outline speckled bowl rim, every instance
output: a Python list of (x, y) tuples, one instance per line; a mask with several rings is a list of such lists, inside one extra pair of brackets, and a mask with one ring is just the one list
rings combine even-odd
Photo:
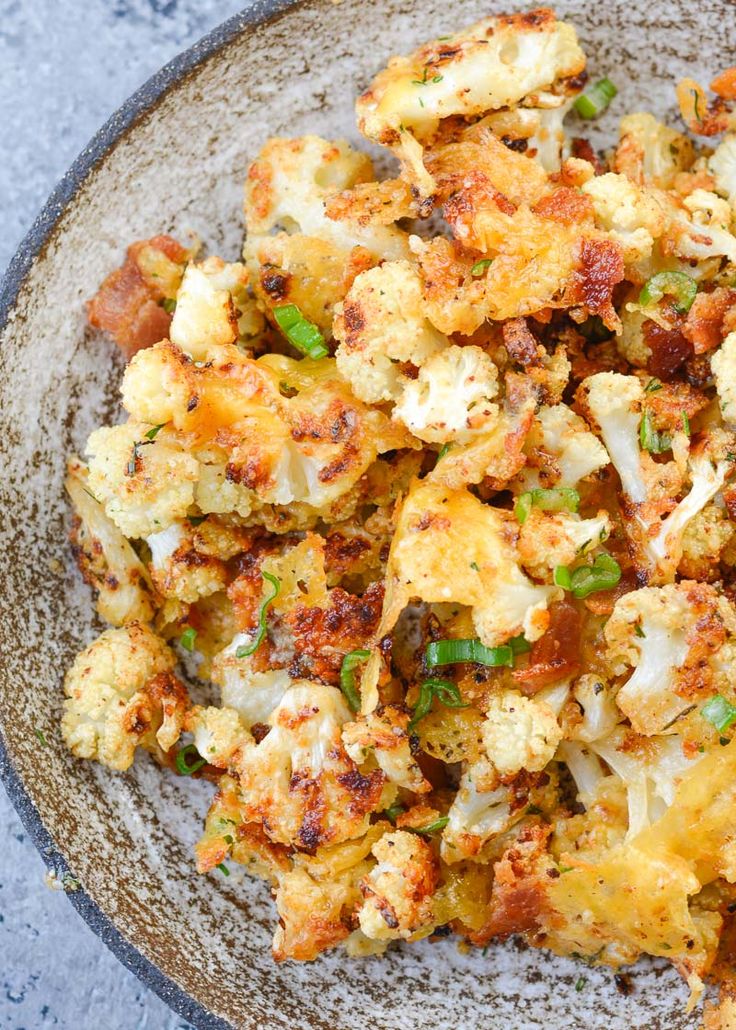
[[(299, 4), (300, 0), (257, 0), (249, 7), (224, 22), (193, 45), (176, 56), (135, 91), (98, 131), (79, 155), (53, 191), (11, 260), (0, 286), (0, 333), (5, 328), (25, 280), (35, 260), (43, 254), (68, 206), (72, 203), (91, 172), (125, 137), (142, 117), (150, 113), (173, 87), (181, 83), (193, 70), (244, 32), (273, 21)], [(122, 964), (131, 971), (177, 1013), (200, 1030), (231, 1030), (231, 1024), (207, 1011), (177, 983), (146, 958), (121, 933), (86, 892), (82, 888), (67, 892), (67, 896), (79, 914)], [(58, 878), (70, 872), (65, 856), (56, 846), (13, 765), (0, 726), (0, 779), (25, 828), (47, 866)]]

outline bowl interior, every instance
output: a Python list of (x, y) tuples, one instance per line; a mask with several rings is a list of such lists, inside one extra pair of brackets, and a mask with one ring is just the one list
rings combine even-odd
[[(83, 305), (132, 240), (163, 232), (196, 232), (213, 251), (235, 260), (242, 242), (241, 187), (248, 162), (268, 136), (312, 133), (355, 140), (353, 99), (390, 54), (470, 23), (502, 6), (469, 0), (454, 9), (441, 0), (403, 4), (395, 0), (315, 0), (289, 6), (235, 35), (182, 77), (120, 137), (76, 192), (23, 282), (0, 346), (0, 430), (6, 470), (0, 481), (0, 537), (6, 568), (0, 599), (0, 721), (9, 765), (44, 827), (96, 905), (130, 943), (208, 1012), (189, 1016), (204, 1025), (331, 1030), (482, 1026), (484, 1030), (550, 1026), (685, 1028), (698, 1022), (682, 1012), (687, 993), (676, 973), (652, 963), (637, 966), (631, 997), (616, 992), (610, 970), (585, 969), (586, 989), (575, 991), (581, 965), (510, 943), (463, 955), (452, 940), (396, 948), (385, 957), (349, 962), (337, 952), (308, 965), (273, 965), (269, 945), (276, 916), (266, 886), (239, 876), (196, 876), (191, 852), (213, 789), (164, 773), (144, 757), (124, 776), (70, 759), (57, 732), (63, 675), (75, 652), (98, 633), (89, 596), (72, 564), (66, 539), (67, 515), (62, 486), (66, 453), (81, 448), (94, 425), (118, 418), (119, 360), (110, 345), (88, 332)], [(621, 92), (604, 129), (615, 132), (618, 114), (643, 109), (674, 120), (674, 83), (686, 73), (707, 81), (723, 64), (721, 41), (736, 36), (736, 5), (728, 2), (671, 0), (646, 7), (619, 0), (601, 5), (565, 0), (556, 9), (576, 23), (593, 73), (610, 74)], [(186, 1009), (186, 999), (175, 992), (167, 997)], [(42, 730), (49, 747), (42, 747), (34, 730)]]

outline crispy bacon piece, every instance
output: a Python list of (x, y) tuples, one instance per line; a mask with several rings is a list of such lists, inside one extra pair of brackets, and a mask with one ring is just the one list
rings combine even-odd
[(88, 320), (91, 325), (108, 333), (128, 358), (141, 349), (152, 345), (167, 337), (172, 317), (161, 305), (166, 295), (162, 288), (162, 283), (155, 278), (151, 271), (152, 260), (157, 250), (170, 268), (169, 262), (183, 267), (189, 252), (171, 237), (162, 235), (134, 243), (128, 248), (124, 264), (108, 275), (92, 300), (88, 302)]
[(606, 326), (610, 328), (615, 327), (619, 324), (617, 315), (613, 306), (612, 297), (614, 287), (624, 279), (624, 263), (622, 248), (615, 241), (596, 238), (583, 238), (580, 248), (580, 262), (575, 274), (577, 291), (580, 301), (591, 314), (600, 316)]
[(728, 334), (736, 328), (736, 288), (718, 287), (709, 293), (703, 292), (697, 294), (682, 328), (682, 335), (692, 343), (694, 354), (699, 355), (717, 348)]
[(537, 341), (529, 328), (525, 318), (510, 319), (503, 323), (502, 330), (504, 345), (511, 359), (515, 362), (525, 367), (541, 364), (540, 350)]
[(665, 381), (670, 380), (682, 366), (686, 362), (694, 355), (693, 344), (685, 337), (679, 327), (671, 330), (664, 329), (656, 323), (647, 319), (642, 326), (642, 333), (645, 341), (651, 352), (647, 367), (649, 372), (654, 376)]
[(604, 173), (605, 168), (588, 139), (577, 137), (573, 137), (571, 141), (571, 150), (573, 157), (587, 161), (594, 167), (596, 176)]
[(594, 214), (593, 206), (590, 198), (578, 190), (565, 186), (561, 186), (543, 197), (531, 208), (534, 212), (543, 218), (569, 225), (593, 220)]
[(531, 650), (529, 664), (526, 668), (516, 670), (512, 675), (522, 691), (528, 695), (533, 695), (545, 686), (577, 673), (581, 665), (580, 649), (581, 645), (581, 618), (578, 609), (567, 601), (561, 601), (550, 608), (550, 624), (544, 635), (535, 642)]

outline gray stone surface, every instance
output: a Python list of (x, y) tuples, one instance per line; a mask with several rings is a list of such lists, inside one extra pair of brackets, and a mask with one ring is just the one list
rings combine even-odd
[[(173, 56), (244, 5), (233, 0), (0, 0), (0, 269), (4, 268), (46, 197), (91, 135), (134, 89)], [(19, 1030), (54, 1027), (64, 1030), (177, 1030), (188, 1026), (119, 963), (76, 914), (63, 892), (51, 890), (44, 882), (44, 866), (1, 788), (0, 791), (0, 1029)]]

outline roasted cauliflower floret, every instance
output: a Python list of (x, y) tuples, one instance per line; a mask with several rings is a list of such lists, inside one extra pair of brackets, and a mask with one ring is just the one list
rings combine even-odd
[[(150, 574), (157, 590), (163, 596), (177, 599), (186, 603), (191, 603), (225, 588), (228, 579), (226, 567), (222, 558), (199, 547), (197, 543), (200, 532), (186, 522), (174, 522), (165, 530), (148, 536), (146, 540), (151, 552)], [(232, 533), (236, 538), (233, 544), (235, 550), (225, 552), (225, 557), (230, 557), (240, 549), (242, 538), (237, 539), (237, 533)], [(221, 527), (224, 535), (225, 528)]]
[(347, 380), (357, 397), (371, 403), (397, 399), (409, 379), (402, 371), (401, 364), (408, 363), (420, 367), (431, 357), (448, 346), (448, 339), (431, 325), (423, 310), (421, 283), (416, 267), (406, 261), (388, 263), (362, 273), (356, 280), (341, 306), (337, 307), (333, 334), (339, 342), (336, 354), (338, 369)]
[(243, 724), (238, 712), (226, 706), (219, 708), (211, 706), (194, 706), (187, 715), (184, 725), (185, 730), (194, 735), (194, 745), (199, 753), (209, 764), (223, 768), (228, 767), (234, 754), (239, 748), (252, 742), (252, 738)]
[(431, 785), (425, 778), (412, 752), (409, 737), (410, 714), (405, 708), (394, 705), (387, 705), (359, 718), (345, 727), (342, 738), (349, 756), (360, 766), (364, 763), (368, 754), (372, 752), (379, 767), (386, 776), (388, 781), (416, 793), (425, 793), (431, 789)]
[(605, 372), (597, 374), (585, 380), (582, 387), (587, 399), (587, 407), (600, 432), (607, 451), (619, 475), (624, 492), (634, 503), (643, 503), (647, 498), (647, 487), (641, 464), (641, 454), (639, 446), (639, 431), (644, 390), (642, 384), (637, 377)]
[(593, 518), (583, 519), (576, 515), (548, 512), (533, 508), (519, 531), (518, 552), (522, 564), (529, 574), (538, 579), (547, 579), (556, 566), (571, 565), (574, 561), (595, 548), (607, 539), (611, 531), (610, 517), (602, 510)]
[(553, 757), (558, 744), (562, 738), (562, 731), (552, 710), (545, 702), (525, 697), (515, 691), (505, 690), (491, 698), (482, 727), (482, 737), (484, 748), (495, 767), (502, 776), (514, 775), (524, 769), (531, 772), (541, 771)]
[(97, 429), (88, 439), (86, 450), (89, 460), (89, 489), (104, 507), (106, 513), (127, 538), (146, 537), (166, 528), (186, 515), (194, 500), (194, 486), (198, 472), (198, 463), (181, 445), (162, 430), (153, 441), (145, 438), (150, 426), (132, 421), (119, 426)]
[(369, 814), (378, 807), (384, 781), (384, 775), (378, 771), (363, 775), (346, 753), (341, 740), (342, 727), (352, 717), (339, 689), (299, 679), (294, 682), (268, 719), (269, 733), (259, 742), (239, 750), (234, 768), (239, 777), (247, 820), (261, 821), (267, 834), (272, 841), (312, 849), (322, 843), (337, 843), (365, 833)]
[(716, 148), (707, 161), (709, 170), (714, 178), (717, 191), (728, 199), (732, 208), (736, 209), (736, 135), (732, 134), (726, 136)]
[(73, 550), (84, 579), (97, 591), (96, 607), (99, 615), (107, 622), (117, 627), (133, 621), (148, 622), (154, 615), (154, 600), (146, 567), (118, 528), (108, 517), (87, 488), (88, 476), (87, 469), (75, 458), (68, 463), (69, 472), (65, 485), (74, 508), (75, 516), (71, 536)]
[(732, 332), (726, 337), (721, 346), (711, 357), (711, 367), (715, 380), (721, 413), (724, 421), (731, 425), (736, 425), (736, 332)]
[(498, 416), (498, 405), (491, 402), (498, 392), (496, 365), (480, 347), (452, 345), (430, 357), (420, 369), (417, 378), (406, 383), (394, 410), (393, 417), (404, 424), (414, 435), (426, 442), (445, 443), (453, 441), (464, 442), (486, 429)]
[(700, 261), (713, 257), (727, 257), (730, 262), (736, 262), (736, 239), (729, 229), (732, 215), (731, 208), (728, 201), (705, 189), (696, 189), (682, 200), (684, 210), (673, 218), (670, 233), (674, 241), (675, 252), (681, 257)]
[(660, 122), (649, 113), (634, 113), (623, 117), (620, 126), (620, 141), (613, 158), (613, 170), (624, 175), (638, 186), (649, 184), (662, 189), (671, 189), (674, 185), (677, 174), (690, 168), (694, 159), (694, 148), (689, 138)]
[(689, 521), (682, 537), (682, 554), (678, 567), (678, 573), (685, 578), (709, 581), (717, 577), (721, 556), (733, 539), (736, 528), (723, 509), (712, 503), (703, 509)]
[(124, 771), (132, 764), (136, 747), (168, 751), (179, 737), (188, 703), (187, 691), (172, 673), (176, 660), (169, 648), (145, 625), (133, 622), (123, 628), (107, 630), (78, 655), (66, 678), (62, 736), (75, 757), (93, 759), (115, 770)]
[(664, 233), (667, 223), (666, 215), (656, 197), (634, 183), (624, 175), (607, 173), (590, 179), (582, 186), (583, 192), (592, 200), (598, 224), (609, 232), (611, 238), (620, 243), (624, 250), (624, 257), (628, 264), (650, 258), (654, 241)]
[(645, 588), (626, 594), (617, 601), (605, 628), (605, 636), (608, 647), (606, 659), (614, 675), (621, 676), (633, 670), (616, 694), (616, 703), (638, 733), (648, 734), (661, 733), (679, 716), (694, 705), (698, 697), (716, 692), (718, 670), (717, 657), (727, 639), (736, 629), (736, 615), (730, 602), (706, 584), (683, 581), (679, 584)]
[(253, 336), (262, 326), (262, 319), (247, 293), (248, 275), (245, 266), (239, 263), (227, 264), (217, 257), (210, 257), (198, 265), (190, 264), (186, 269), (180, 288), (169, 334), (171, 341), (194, 360), (206, 361), (210, 356), (212, 348), (234, 343), (241, 337)]
[(229, 645), (215, 657), (212, 663), (211, 679), (220, 687), (222, 704), (238, 713), (248, 727), (254, 724), (267, 724), (270, 717), (282, 700), (293, 682), (286, 669), (281, 668), (261, 670), (254, 668), (254, 656), (236, 657), (239, 648), (246, 648), (253, 643), (253, 634), (238, 632)]
[(575, 414), (565, 403), (551, 406), (542, 406), (537, 413), (526, 445), (530, 455), (528, 464), (522, 469), (519, 478), (526, 490), (536, 487), (577, 487), (578, 483), (610, 462), (607, 451), (582, 418)]
[(372, 847), (372, 852), (378, 863), (361, 882), (360, 888), (365, 900), (358, 913), (360, 928), (368, 938), (381, 940), (392, 939), (407, 939), (431, 927), (433, 914), (432, 897), (439, 880), (438, 862), (429, 844), (416, 834), (399, 830), (381, 837)]

